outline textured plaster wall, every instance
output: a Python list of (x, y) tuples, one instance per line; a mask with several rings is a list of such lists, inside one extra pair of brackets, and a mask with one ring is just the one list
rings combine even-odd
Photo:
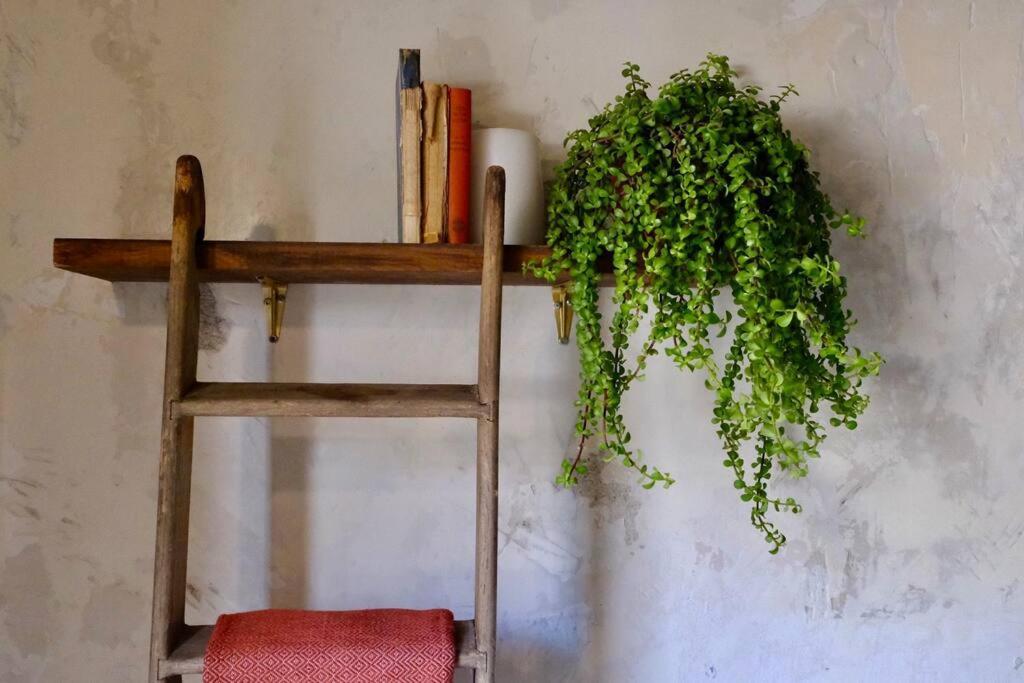
[[(630, 58), (656, 83), (712, 50), (729, 53), (745, 78), (769, 87), (793, 81), (803, 96), (785, 108), (786, 121), (809, 146), (829, 192), (871, 221), (868, 242), (837, 241), (860, 324), (855, 341), (889, 358), (859, 431), (835, 435), (807, 479), (786, 487), (805, 502), (805, 514), (785, 521), (791, 544), (774, 559), (751, 530), (720, 461), (702, 382), (657, 365), (628, 408), (646, 455), (678, 476), (674, 490), (643, 492), (614, 466), (600, 471), (575, 495), (551, 485), (559, 459), (571, 449), (576, 352), (554, 344), (549, 295), (543, 288), (505, 290), (500, 588), (501, 681), (1024, 681), (1024, 461), (1022, 457), (1024, 288), (1024, 142), (1022, 138), (1024, 6), (1018, 2), (838, 1), (660, 2), (233, 2), (0, 0), (0, 679), (7, 681), (137, 681), (145, 678), (165, 311), (163, 285), (116, 285), (56, 271), (49, 264), (53, 236), (164, 237), (168, 234), (173, 160), (187, 151), (205, 163), (210, 238), (378, 241), (394, 237), (393, 82), (397, 47), (420, 46), (428, 76), (473, 87), (477, 124), (527, 127), (540, 137), (549, 166), (559, 159), (561, 138), (620, 90), (619, 63)], [(253, 420), (203, 420), (197, 435), (189, 592), (190, 617), (206, 621), (221, 612), (265, 607), (451, 606), (461, 617), (471, 613), (473, 432), (465, 423)], [(477, 292), (470, 288), (292, 287), (282, 343), (268, 346), (256, 286), (215, 286), (205, 290), (201, 376), (252, 380), (473, 381)]]

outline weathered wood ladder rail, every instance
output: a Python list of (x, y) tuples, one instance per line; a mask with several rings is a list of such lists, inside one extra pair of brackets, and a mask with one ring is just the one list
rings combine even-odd
[(458, 666), (474, 669), (477, 683), (491, 683), (494, 679), (496, 624), (497, 504), (498, 470), (498, 411), (505, 178), (503, 168), (488, 168), (485, 189), (484, 250), (481, 286), (478, 381), (476, 385), (414, 385), (205, 383), (197, 381), (199, 298), (196, 251), (205, 226), (205, 195), (201, 167), (196, 157), (184, 156), (177, 160), (174, 197), (165, 375), (157, 521), (150, 668), (149, 680), (181, 682), (181, 675), (202, 673), (204, 652), (213, 627), (185, 625), (186, 576), (194, 417), (199, 416), (226, 416), (467, 417), (477, 419), (477, 500), (474, 620), (456, 622)]

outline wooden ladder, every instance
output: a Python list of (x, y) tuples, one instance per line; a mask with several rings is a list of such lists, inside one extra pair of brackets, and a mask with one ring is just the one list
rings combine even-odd
[(484, 251), (481, 279), (478, 380), (476, 385), (221, 383), (197, 382), (199, 315), (197, 249), (205, 227), (205, 196), (201, 166), (194, 156), (181, 156), (176, 165), (170, 271), (169, 275), (165, 381), (162, 424), (149, 681), (181, 681), (181, 675), (202, 673), (204, 653), (213, 627), (185, 625), (186, 579), (194, 417), (203, 416), (414, 417), (465, 417), (477, 420), (476, 530), (474, 620), (456, 622), (457, 666), (474, 669), (477, 683), (491, 683), (494, 679), (496, 627), (497, 503), (498, 473), (498, 410), (505, 176), (500, 166), (487, 169), (485, 188)]

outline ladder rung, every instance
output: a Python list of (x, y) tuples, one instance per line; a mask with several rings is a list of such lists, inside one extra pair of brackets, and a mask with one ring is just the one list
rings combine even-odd
[(335, 384), (313, 383), (213, 383), (197, 382), (181, 401), (174, 404), (174, 415), (179, 416), (280, 416), (303, 417), (465, 417), (470, 418), (487, 417), (490, 407), (479, 402), (477, 385), (436, 384)]
[[(203, 674), (204, 655), (213, 630), (213, 626), (200, 626), (198, 627), (186, 627), (192, 630), (166, 660), (161, 660), (159, 667), (159, 674), (161, 678), (177, 675)], [(485, 656), (477, 650), (474, 624), (473, 620), (455, 621), (455, 637), (457, 653), (457, 666), (461, 668), (482, 669), (485, 665)]]

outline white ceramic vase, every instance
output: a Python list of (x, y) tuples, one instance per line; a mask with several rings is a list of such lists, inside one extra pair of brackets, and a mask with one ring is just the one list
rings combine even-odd
[(543, 244), (545, 229), (545, 208), (538, 142), (533, 134), (522, 130), (503, 128), (474, 129), (472, 139), (471, 201), (471, 234), (473, 243), (482, 243), (483, 213), (483, 198), (486, 169), (495, 165), (503, 167), (506, 175), (505, 214), (505, 244)]

